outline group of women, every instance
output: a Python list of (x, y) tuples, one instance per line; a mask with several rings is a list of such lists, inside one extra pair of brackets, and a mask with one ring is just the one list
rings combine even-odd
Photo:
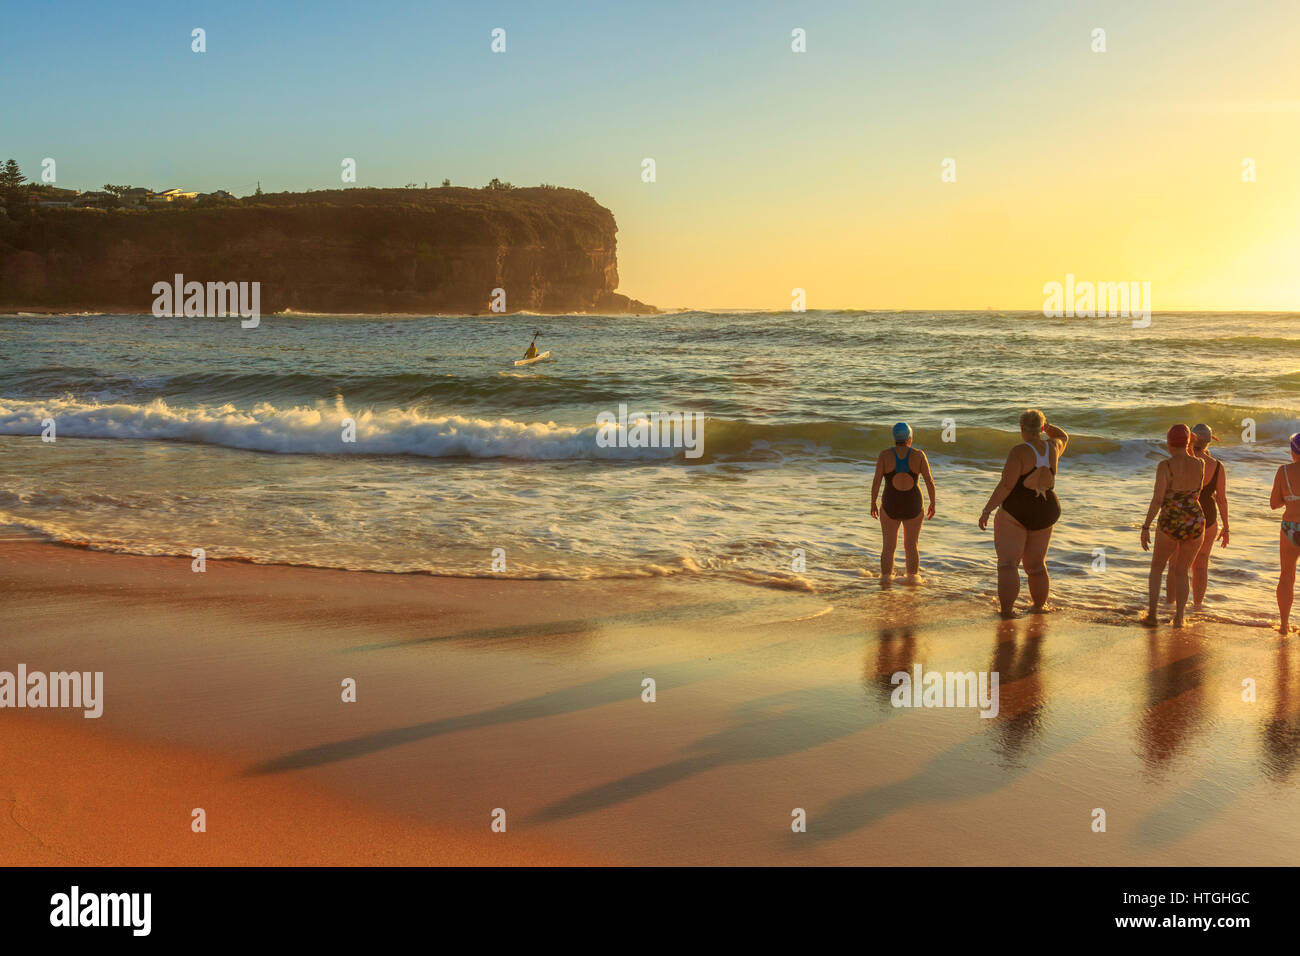
[[(1173, 627), (1182, 627), (1189, 595), (1195, 610), (1200, 610), (1206, 592), (1210, 554), (1214, 541), (1229, 544), (1225, 465), (1208, 451), (1216, 437), (1209, 426), (1176, 424), (1165, 435), (1170, 457), (1157, 464), (1153, 495), (1141, 533), (1142, 549), (1152, 552), (1146, 625), (1156, 627), (1161, 584), (1168, 566), (1167, 601), (1174, 606)], [(1053, 527), (1062, 513), (1054, 488), (1060, 458), (1069, 442), (1069, 435), (1034, 408), (1019, 416), (1022, 441), (1010, 450), (1001, 476), (978, 520), (979, 529), (985, 530), (992, 515), (999, 600), (1003, 617), (1011, 617), (1020, 591), (1023, 566), (1034, 608), (1041, 611), (1047, 602), (1050, 580), (1045, 562)], [(881, 580), (892, 580), (898, 536), (902, 530), (907, 576), (919, 574), (919, 538), (923, 520), (935, 516), (935, 486), (926, 454), (913, 446), (911, 428), (902, 421), (893, 427), (894, 445), (879, 453), (873, 481), (871, 514), (882, 526)], [(1300, 452), (1300, 432), (1290, 438), (1291, 462), (1277, 468), (1269, 507), (1283, 510), (1280, 538), (1280, 570), (1277, 592), (1281, 633), (1288, 633), (1300, 545)], [(918, 479), (926, 483), (929, 501), (925, 514)]]

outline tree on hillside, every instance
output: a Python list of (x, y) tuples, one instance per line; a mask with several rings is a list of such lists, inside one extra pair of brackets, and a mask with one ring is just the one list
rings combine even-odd
[(504, 182), (494, 177), (485, 188), (495, 190), (510, 190), (514, 188), (513, 184), (508, 182)]
[(120, 185), (104, 184), (103, 190), (115, 196), (119, 199), (122, 199), (128, 191), (134, 187), (127, 185)]
[(0, 195), (6, 206), (17, 203), (22, 199), (23, 187), (26, 179), (21, 172), (19, 165), (14, 159), (9, 158), (0, 170)]
[(451, 187), (451, 181), (449, 178), (445, 178), (442, 182), (442, 187)]

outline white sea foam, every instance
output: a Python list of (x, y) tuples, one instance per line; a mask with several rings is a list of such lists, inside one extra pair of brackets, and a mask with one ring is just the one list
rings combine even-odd
[[(68, 398), (33, 401), (0, 398), (0, 435), (39, 435), (45, 418), (56, 421), (58, 437), (136, 439), (186, 441), (255, 451), (288, 454), (416, 455), (426, 457), (510, 458), (528, 460), (575, 460), (594, 459), (665, 460), (681, 454), (681, 449), (598, 447), (596, 440), (598, 425), (574, 426), (427, 414), (414, 409), (350, 410), (341, 402), (331, 406), (278, 408), (265, 402), (244, 410), (233, 405), (174, 407), (159, 399), (142, 405), (86, 402)], [(344, 419), (356, 420), (356, 442), (342, 441)]]

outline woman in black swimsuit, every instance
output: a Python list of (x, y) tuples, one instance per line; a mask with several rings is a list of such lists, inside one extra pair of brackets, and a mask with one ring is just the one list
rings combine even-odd
[[(881, 581), (891, 581), (899, 527), (903, 529), (907, 578), (915, 579), (919, 573), (919, 536), (923, 520), (921, 492), (916, 480), (918, 476), (925, 480), (930, 503), (926, 517), (933, 518), (935, 514), (935, 488), (927, 458), (922, 450), (912, 447), (912, 430), (906, 423), (900, 422), (893, 427), (894, 446), (881, 452), (877, 460), (871, 495), (871, 516), (880, 520), (882, 528)], [(877, 496), (883, 480), (884, 485), (883, 508), (877, 505)]]
[[(1188, 452), (1204, 462), (1204, 485), (1199, 496), (1200, 505), (1205, 517), (1205, 530), (1191, 569), (1191, 592), (1194, 612), (1201, 611), (1208, 584), (1208, 567), (1213, 545), (1216, 539), (1221, 541), (1221, 547), (1227, 547), (1229, 539), (1229, 527), (1226, 494), (1226, 473), (1222, 462), (1209, 454), (1207, 444), (1218, 439), (1208, 424), (1196, 424), (1191, 430), (1191, 441)], [(1172, 563), (1166, 579), (1167, 604), (1175, 604), (1175, 575)]]
[(1042, 411), (1030, 409), (1021, 414), (1019, 422), (1023, 442), (1012, 448), (1008, 455), (1000, 482), (991, 495), (978, 522), (980, 529), (985, 530), (992, 511), (999, 509), (993, 526), (998, 572), (998, 593), (1002, 617), (1014, 617), (1014, 605), (1020, 590), (1020, 565), (1024, 566), (1035, 611), (1044, 610), (1048, 597), (1050, 581), (1045, 562), (1053, 526), (1060, 517), (1060, 505), (1053, 489), (1057, 465), (1069, 439), (1066, 431), (1047, 423)]

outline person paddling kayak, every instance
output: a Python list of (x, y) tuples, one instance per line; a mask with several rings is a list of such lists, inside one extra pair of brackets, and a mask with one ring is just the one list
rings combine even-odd
[(538, 353), (535, 343), (536, 338), (539, 333), (535, 332), (533, 340), (528, 347), (523, 357), (525, 359), (531, 359), (536, 357)]

